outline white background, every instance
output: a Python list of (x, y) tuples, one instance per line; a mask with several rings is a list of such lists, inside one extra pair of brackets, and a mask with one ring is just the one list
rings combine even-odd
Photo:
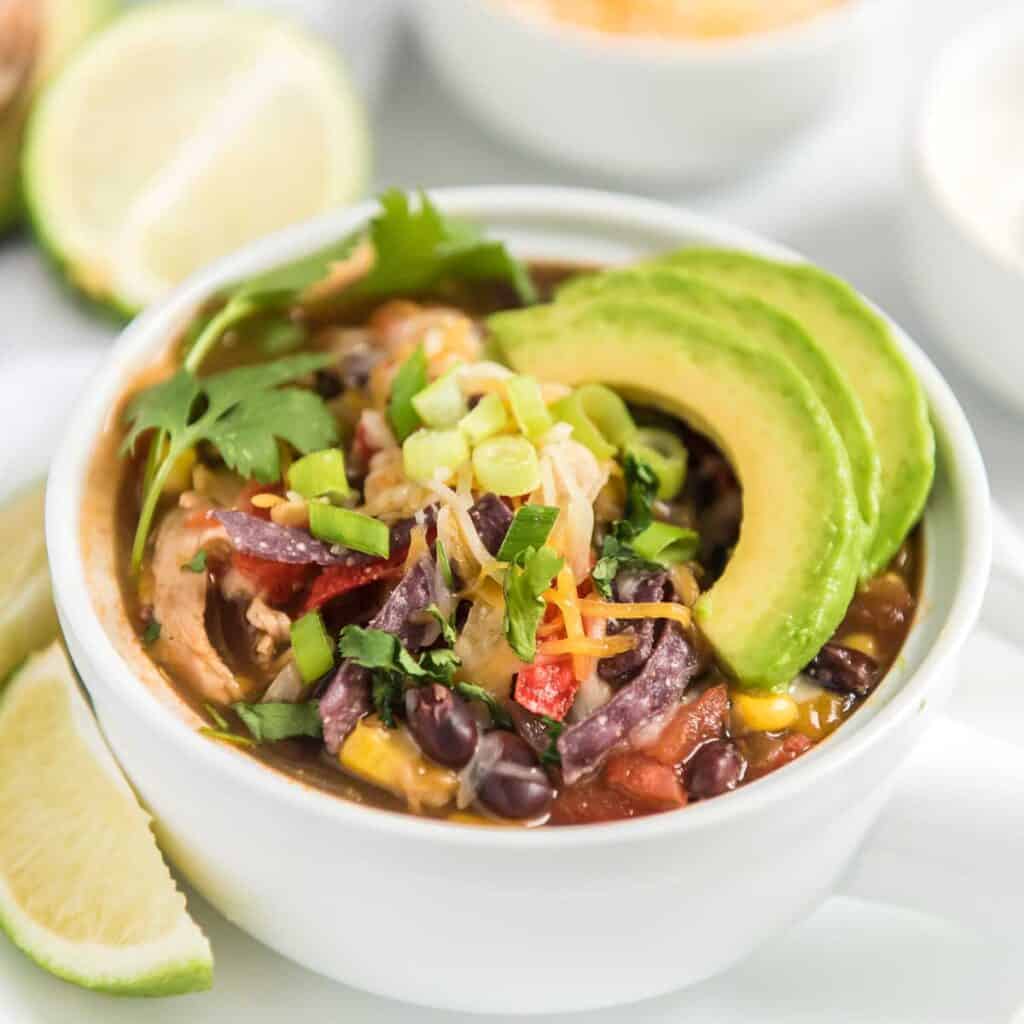
[[(899, 320), (945, 370), (972, 420), (987, 460), (995, 494), (1018, 522), (1024, 520), (1021, 421), (970, 382), (933, 343), (904, 287), (900, 233), (912, 115), (927, 67), (937, 50), (973, 19), (999, 4), (986, 0), (918, 0), (908, 6), (905, 26), (877, 50), (871, 72), (837, 113), (780, 156), (743, 179), (700, 191), (661, 190), (660, 197), (732, 221), (787, 243), (850, 280)], [(739, 1022), (1006, 1022), (1024, 999), (1024, 956), (934, 920), (835, 898), (804, 923), (730, 973), (685, 992), (624, 1010), (586, 1015), (597, 1024), (686, 1021), (692, 1024)], [(7, 945), (0, 944), (0, 1022), (26, 1022), (272, 1022), (300, 1019), (463, 1024), (472, 1018), (420, 1011), (352, 992), (289, 964), (245, 937), (193, 896), (190, 906), (210, 935), (218, 961), (214, 992), (160, 1003), (114, 1000), (77, 991), (36, 970)], [(81, 311), (55, 281), (25, 238), (0, 241), (0, 489), (40, 472), (74, 397), (116, 332), (114, 327)], [(629, 189), (629, 183), (610, 182), (534, 161), (490, 138), (448, 101), (407, 40), (375, 112), (378, 185), (426, 186), (495, 183), (565, 183)], [(985, 633), (972, 640), (953, 711), (981, 728), (1017, 741), (1012, 720), (1024, 713), (1024, 695), (1019, 693), (1024, 657)], [(395, 936), (395, 948), (381, 952), (398, 969), (429, 936)], [(517, 979), (509, 977), (509, 1008), (514, 1008)], [(481, 912), (481, 941), (486, 941), (486, 911)]]

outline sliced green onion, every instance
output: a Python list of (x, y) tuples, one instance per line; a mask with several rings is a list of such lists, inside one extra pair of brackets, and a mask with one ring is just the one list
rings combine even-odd
[(467, 404), (456, 375), (456, 370), (451, 370), (413, 397), (412, 404), (424, 424), (433, 428), (444, 428), (454, 426), (467, 412)]
[(504, 403), (497, 394), (489, 394), (484, 396), (476, 406), (459, 421), (459, 426), (471, 444), (475, 446), (488, 438), (505, 430), (509, 422)]
[(427, 387), (427, 360), (424, 348), (421, 344), (401, 366), (393, 380), (388, 408), (388, 417), (397, 438), (401, 443), (422, 424), (412, 400), (416, 395)]
[(344, 453), (339, 449), (333, 448), (311, 453), (292, 463), (287, 472), (287, 481), (289, 489), (297, 492), (305, 498), (310, 499), (327, 496), (334, 500), (339, 500), (349, 496), (350, 491), (346, 474)]
[(520, 375), (509, 378), (505, 381), (506, 391), (515, 421), (520, 431), (530, 439), (537, 439), (550, 429), (552, 420), (542, 396), (539, 384), (535, 378)]
[(511, 562), (523, 551), (528, 548), (538, 549), (545, 544), (559, 515), (559, 508), (539, 505), (524, 505), (518, 509), (496, 556), (500, 561)]
[(476, 478), (482, 489), (504, 496), (516, 496), (532, 492), (540, 485), (540, 472), (538, 456), (533, 444), (524, 437), (513, 435), (503, 435), (487, 439), (473, 450), (473, 467)]
[(309, 506), (310, 532), (316, 537), (329, 543), (341, 545), (353, 550), (380, 557), (388, 557), (390, 553), (390, 531), (388, 525), (370, 516), (321, 502), (311, 502)]
[(469, 458), (469, 448), (464, 436), (458, 429), (440, 430), (420, 429), (407, 438), (403, 445), (403, 464), (406, 475), (417, 483), (426, 484), (439, 478), (447, 482)]
[(626, 446), (626, 450), (640, 461), (648, 464), (658, 477), (659, 485), (657, 497), (662, 500), (671, 500), (680, 492), (685, 481), (688, 459), (687, 450), (682, 441), (674, 434), (666, 430), (655, 428), (641, 428)]
[(313, 611), (293, 622), (290, 630), (293, 655), (295, 663), (304, 682), (308, 684), (320, 678), (332, 669), (334, 664), (334, 647), (329, 638), (319, 612)]
[(699, 544), (699, 534), (693, 530), (661, 522), (654, 522), (633, 539), (632, 544), (635, 553), (644, 560), (658, 563), (667, 567), (691, 560), (696, 555)]
[(590, 384), (577, 389), (554, 407), (555, 416), (573, 426), (573, 437), (586, 446), (600, 459), (609, 458), (628, 444), (637, 432), (635, 423), (624, 401), (613, 391), (604, 385)]

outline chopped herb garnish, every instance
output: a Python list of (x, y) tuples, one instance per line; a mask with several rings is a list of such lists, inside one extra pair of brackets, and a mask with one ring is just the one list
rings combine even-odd
[(636, 533), (642, 532), (652, 522), (652, 506), (657, 494), (659, 485), (658, 477), (650, 465), (637, 459), (633, 454), (627, 453), (623, 461), (623, 467), (627, 488), (627, 495), (625, 507), (625, 519)]
[(503, 628), (512, 650), (524, 661), (533, 662), (536, 652), (536, 632), (544, 613), (545, 603), (541, 596), (549, 587), (553, 578), (562, 568), (565, 561), (551, 549), (544, 547), (537, 549), (530, 547), (520, 552), (507, 568), (504, 580), (505, 612)]
[(371, 700), (378, 715), (385, 726), (392, 729), (396, 727), (395, 711), (400, 708), (404, 692), (404, 683), (402, 677), (390, 673), (378, 672), (373, 675), (371, 686)]
[(558, 518), (560, 510), (556, 507), (537, 505), (523, 505), (518, 509), (499, 549), (497, 557), (500, 561), (511, 562), (526, 548), (540, 549), (545, 544)]
[(215, 706), (209, 703), (204, 703), (204, 708), (216, 727), (221, 730), (225, 731), (229, 731), (229, 725), (227, 721)]
[(159, 639), (161, 631), (161, 624), (155, 619), (151, 619), (145, 628), (142, 634), (143, 643), (147, 646), (151, 646)]
[(557, 741), (565, 728), (565, 724), (548, 716), (541, 716), (540, 720), (549, 736), (549, 746), (541, 755), (541, 764), (561, 764), (561, 757), (557, 749)]
[(194, 556), (188, 561), (182, 565), (181, 569), (197, 573), (205, 572), (207, 565), (207, 553), (204, 549), (200, 548)]
[(481, 686), (466, 682), (459, 682), (454, 685), (453, 690), (465, 699), (478, 701), (486, 706), (493, 722), (498, 728), (511, 729), (514, 724), (498, 698), (493, 694)]
[(243, 747), (250, 747), (255, 745), (253, 740), (243, 736), (238, 735), (234, 733), (208, 727), (203, 727), (198, 730), (199, 733), (212, 739)]
[(439, 607), (435, 604), (431, 604), (425, 610), (428, 615), (435, 619), (441, 629), (442, 638), (447, 646), (451, 648), (455, 644), (457, 637), (456, 631), (453, 625), (442, 613)]
[(435, 546), (436, 557), (444, 582), (449, 589), (454, 589), (455, 583), (452, 567), (445, 547), (442, 541), (438, 539)]
[(399, 442), (403, 442), (421, 426), (421, 420), (411, 400), (426, 388), (428, 379), (426, 354), (423, 346), (419, 345), (400, 367), (393, 379), (388, 407), (388, 417), (392, 428)]
[(329, 357), (318, 355), (297, 355), (263, 365), (242, 367), (200, 379), (186, 369), (137, 395), (128, 408), (126, 417), (132, 426), (122, 446), (122, 452), (131, 452), (140, 436), (150, 430), (159, 432), (152, 442), (160, 448), (152, 460), (152, 473), (147, 472), (142, 508), (132, 550), (132, 566), (139, 567), (158, 501), (175, 462), (185, 450), (204, 441), (214, 444), (226, 465), (244, 477), (264, 483), (276, 482), (281, 476), (279, 438), (304, 453), (324, 448), (337, 441), (337, 424), (321, 398), (310, 390), (280, 387), (324, 365)]
[(238, 702), (232, 706), (256, 742), (268, 742), (303, 736), (316, 738), (322, 736), (322, 724), (317, 701), (296, 703), (280, 702), (252, 703)]

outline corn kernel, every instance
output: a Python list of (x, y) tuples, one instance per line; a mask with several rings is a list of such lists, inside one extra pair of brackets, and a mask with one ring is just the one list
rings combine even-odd
[(815, 741), (821, 740), (835, 729), (842, 722), (847, 706), (847, 698), (837, 694), (825, 692), (816, 698), (798, 704), (798, 719), (792, 728)]
[(271, 493), (261, 493), (253, 496), (250, 500), (253, 507), (263, 509), (270, 509), (277, 505), (282, 504), (285, 500), (282, 496)]
[(175, 459), (168, 476), (166, 484), (167, 493), (179, 494), (191, 488), (192, 484), (192, 472), (197, 462), (197, 455), (195, 449), (191, 447), (186, 449)]
[(422, 807), (435, 808), (443, 807), (454, 799), (458, 786), (458, 778), (455, 773), (429, 762), (419, 751), (403, 731), (388, 729), (376, 718), (360, 721), (339, 750), (339, 763), (348, 771), (362, 779), (408, 801), (410, 808), (415, 811)]
[(799, 712), (796, 702), (787, 694), (773, 694), (760, 696), (744, 693), (737, 693), (732, 698), (733, 709), (738, 715), (747, 730), (757, 732), (764, 731), (769, 732), (780, 731), (790, 727), (798, 720)]
[(278, 525), (300, 528), (308, 528), (309, 522), (309, 512), (307, 504), (302, 501), (284, 501), (273, 506), (270, 511), (271, 520)]
[(878, 659), (878, 647), (875, 638), (866, 633), (853, 633), (845, 636), (839, 641), (842, 646), (856, 650), (876, 660)]

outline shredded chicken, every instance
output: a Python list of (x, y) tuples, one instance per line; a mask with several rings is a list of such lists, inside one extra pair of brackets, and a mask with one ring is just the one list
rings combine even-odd
[(260, 597), (255, 597), (246, 609), (246, 620), (254, 630), (254, 639), (253, 650), (256, 661), (263, 666), (270, 665), (279, 652), (290, 642), (290, 633), (291, 621), (288, 615), (267, 605)]
[(239, 684), (216, 650), (206, 630), (205, 615), (209, 578), (207, 572), (194, 572), (182, 567), (194, 558), (201, 547), (208, 551), (212, 544), (227, 543), (223, 527), (191, 528), (186, 524), (191, 513), (182, 507), (167, 513), (157, 535), (153, 563), (153, 613), (161, 628), (158, 653), (168, 670), (187, 681), (191, 688), (208, 700), (223, 703), (235, 702), (243, 697)]

